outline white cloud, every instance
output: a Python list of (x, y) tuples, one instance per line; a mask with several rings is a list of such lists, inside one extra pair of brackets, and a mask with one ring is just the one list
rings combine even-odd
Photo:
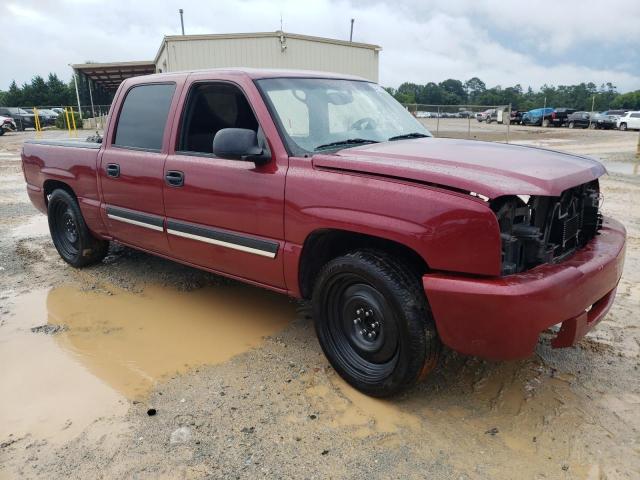
[[(278, 30), (282, 12), (285, 31), (348, 39), (350, 18), (356, 18), (354, 40), (381, 44), (380, 79), (384, 85), (396, 86), (405, 80), (423, 83), (451, 78), (466, 79), (476, 75), (492, 86), (520, 84), (538, 87), (543, 84), (568, 84), (591, 81), (598, 84), (611, 80), (622, 91), (640, 88), (640, 69), (628, 52), (640, 42), (640, 30), (636, 25), (640, 12), (640, 1), (600, 0), (515, 2), (492, 0), (450, 0), (379, 2), (353, 0), (281, 1), (251, 0), (213, 2), (202, 0), (184, 1), (179, 4), (147, 0), (135, 2), (100, 2), (18, 0), (0, 4), (0, 16), (3, 20), (3, 35), (11, 41), (0, 41), (0, 89), (7, 88), (12, 78), (22, 83), (36, 74), (45, 75), (52, 70), (65, 79), (70, 77), (69, 63), (153, 59), (164, 34), (179, 34), (178, 7), (184, 7), (186, 33), (215, 33)], [(570, 53), (583, 47), (620, 55), (613, 69), (580, 61), (581, 54), (571, 58)]]

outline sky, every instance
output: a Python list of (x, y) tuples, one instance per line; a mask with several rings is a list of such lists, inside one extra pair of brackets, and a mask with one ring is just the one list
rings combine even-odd
[(179, 8), (184, 8), (186, 34), (279, 31), (281, 14), (284, 32), (348, 39), (351, 18), (355, 18), (354, 41), (380, 45), (380, 84), (395, 87), (405, 81), (424, 83), (452, 78), (463, 80), (478, 76), (490, 87), (521, 84), (523, 88), (589, 82), (600, 84), (611, 81), (622, 92), (640, 89), (640, 0), (528, 0), (397, 0), (384, 2), (375, 0), (190, 0), (165, 1), (157, 0), (3, 0), (0, 4), (2, 39), (0, 43), (0, 90), (6, 90), (13, 79), (21, 84), (35, 76), (55, 72), (65, 81), (71, 78), (71, 63), (146, 60), (153, 60), (164, 35), (180, 34)]

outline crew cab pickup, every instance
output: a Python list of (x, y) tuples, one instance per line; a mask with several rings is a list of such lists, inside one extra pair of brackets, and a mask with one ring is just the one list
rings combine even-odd
[(125, 80), (116, 92), (103, 138), (93, 142), (31, 140), (24, 144), (22, 158), (28, 193), (34, 205), (48, 216), (52, 241), (62, 258), (75, 268), (102, 261), (111, 241), (296, 297), (312, 300), (314, 323), (320, 345), (336, 371), (360, 391), (377, 396), (391, 395), (419, 381), (436, 366), (442, 343), (461, 353), (493, 359), (517, 359), (532, 355), (541, 332), (558, 325), (554, 347), (574, 345), (603, 318), (613, 303), (624, 260), (625, 228), (615, 220), (601, 217), (599, 179), (607, 171), (594, 159), (534, 148), (486, 142), (435, 138), (380, 86), (360, 78), (309, 72), (228, 69), (141, 76)]

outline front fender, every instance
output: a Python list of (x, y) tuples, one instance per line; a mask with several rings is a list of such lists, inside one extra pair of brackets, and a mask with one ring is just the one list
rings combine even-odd
[(482, 275), (500, 275), (501, 253), (499, 229), (496, 217), (485, 202), (472, 196), (428, 186), (356, 174), (299, 168), (292, 162), (288, 173), (285, 210), (285, 225), (286, 239), (292, 251), (300, 249), (309, 235), (320, 229), (337, 229), (379, 237), (402, 244), (416, 252), (434, 270)]

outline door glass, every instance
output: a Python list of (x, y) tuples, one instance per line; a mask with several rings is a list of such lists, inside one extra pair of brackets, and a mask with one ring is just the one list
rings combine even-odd
[(113, 144), (120, 147), (157, 151), (161, 151), (164, 131), (172, 98), (175, 90), (175, 84), (152, 84), (133, 87), (127, 94), (119, 115), (115, 136)]
[(213, 153), (212, 143), (216, 133), (220, 130), (226, 128), (239, 128), (250, 129), (258, 132), (258, 123), (252, 110), (243, 93), (235, 86), (227, 84), (199, 84), (193, 87), (189, 95), (182, 124), (181, 133), (177, 150), (184, 152), (193, 152), (209, 154)]

